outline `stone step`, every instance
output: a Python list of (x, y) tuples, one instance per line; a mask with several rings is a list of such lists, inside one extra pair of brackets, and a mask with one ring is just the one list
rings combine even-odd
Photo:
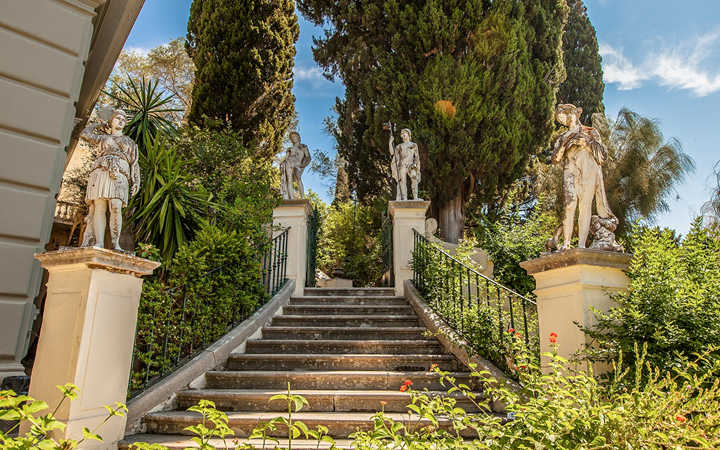
[(391, 340), (419, 340), (426, 339), (426, 328), (420, 327), (281, 327), (271, 326), (262, 328), (262, 333), (263, 339), (366, 339), (380, 340), (382, 339)]
[[(191, 440), (190, 436), (170, 434), (137, 434), (128, 437), (118, 443), (118, 448), (124, 450), (128, 449), (135, 443), (145, 443), (161, 445), (169, 449), (200, 448), (199, 444)], [(244, 445), (249, 445), (253, 448), (263, 448), (263, 443), (262, 439), (239, 439), (236, 444), (234, 439), (230, 438), (225, 441), (218, 439), (210, 439), (209, 444), (217, 449), (235, 448), (237, 445), (239, 449)], [(327, 449), (331, 448), (331, 444), (326, 442), (322, 442), (318, 445), (318, 441), (302, 439), (293, 439), (291, 447), (295, 450), (304, 450)], [(272, 442), (265, 442), (266, 448), (274, 448), (287, 449), (289, 444), (287, 439), (278, 439), (278, 443)], [(335, 448), (340, 449), (351, 449), (352, 440), (346, 439), (335, 439)]]
[(316, 326), (339, 327), (386, 327), (390, 326), (405, 327), (415, 327), (419, 326), (419, 321), (416, 315), (384, 316), (352, 315), (315, 315), (311, 316), (299, 315), (277, 315), (272, 320), (272, 326)]
[(300, 305), (294, 306), (290, 305), (283, 308), (283, 315), (310, 315), (314, 316), (319, 315), (380, 315), (384, 316), (391, 315), (391, 316), (414, 315), (413, 309), (408, 305), (312, 305)]
[(358, 296), (394, 296), (395, 292), (394, 288), (304, 288), (304, 296), (341, 296), (345, 297)]
[[(301, 411), (308, 412), (368, 412), (373, 413), (383, 409), (381, 402), (385, 402), (384, 408), (386, 412), (408, 412), (407, 405), (411, 404), (411, 395), (407, 392), (399, 392), (399, 385), (393, 390), (305, 390), (291, 389), (291, 394), (303, 396), (309, 402)], [(287, 410), (287, 400), (281, 399), (269, 400), (273, 396), (287, 393), (287, 388), (270, 390), (256, 389), (202, 389), (181, 391), (177, 393), (178, 408), (184, 410), (196, 404), (203, 399), (213, 401), (219, 410), (236, 412), (243, 411), (273, 411), (281, 414)], [(456, 406), (470, 412), (480, 411), (472, 402), (460, 393), (447, 394), (456, 399)], [(442, 391), (427, 391), (427, 395), (435, 397), (446, 393)]]
[[(346, 438), (357, 430), (372, 430), (374, 413), (362, 412), (301, 412), (293, 414), (293, 420), (301, 421), (311, 429), (315, 429), (319, 425), (326, 426), (329, 430), (329, 435), (338, 438)], [(188, 435), (192, 434), (184, 428), (200, 423), (202, 417), (198, 414), (184, 411), (153, 412), (144, 417), (148, 433), (177, 434)], [(238, 437), (247, 437), (257, 426), (284, 415), (273, 412), (228, 412), (228, 425)], [(420, 427), (431, 425), (429, 420), (405, 413), (387, 413), (386, 417), (398, 422), (403, 422), (413, 429)], [(270, 436), (287, 437), (287, 429), (279, 425), (275, 431), (270, 431)], [(450, 429), (451, 425), (450, 420), (443, 418), (438, 418), (438, 425), (443, 428)], [(460, 434), (467, 437), (473, 437), (472, 431), (467, 429)]]
[(355, 354), (438, 354), (442, 353), (442, 346), (436, 340), (398, 340), (394, 341), (374, 340), (303, 340), (281, 339), (262, 339), (260, 340), (248, 340), (246, 346), (246, 353), (250, 354), (267, 353), (285, 354), (289, 353), (316, 354), (346, 354), (350, 353)]
[(314, 305), (325, 304), (340, 305), (344, 304), (355, 305), (410, 305), (404, 297), (388, 296), (351, 296), (347, 297), (339, 296), (312, 296), (308, 297), (291, 297), (289, 305)]
[(228, 359), (227, 366), (228, 370), (270, 370), (274, 371), (311, 370), (376, 370), (381, 371), (386, 370), (408, 372), (425, 372), (433, 363), (438, 364), (440, 369), (452, 371), (464, 369), (454, 356), (442, 353), (432, 355), (428, 354), (407, 354), (403, 355), (389, 354), (289, 354), (254, 354), (232, 353)]
[[(377, 389), (398, 390), (405, 380), (412, 379), (414, 389), (447, 390), (450, 384), (441, 385), (439, 374), (431, 372), (354, 370), (356, 371), (290, 371), (256, 370), (254, 371), (211, 371), (206, 374), (207, 388), (212, 389), (286, 389), (289, 382), (292, 389), (331, 389), (338, 390), (347, 389), (356, 390)], [(468, 372), (451, 372), (450, 376), (456, 378), (456, 383), (463, 383), (477, 388), (477, 378), (471, 379)]]

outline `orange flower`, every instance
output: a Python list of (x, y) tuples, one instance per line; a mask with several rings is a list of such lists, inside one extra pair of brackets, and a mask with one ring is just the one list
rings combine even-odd
[(408, 386), (407, 385), (403, 385), (400, 387), (400, 391), (403, 392), (405, 392), (408, 388)]
[(522, 334), (518, 332), (516, 332), (515, 335), (517, 338), (522, 338)]
[(549, 339), (550, 343), (556, 343), (557, 341), (557, 337), (558, 337), (557, 333), (551, 331)]
[(681, 415), (676, 415), (675, 418), (678, 422), (682, 423), (686, 422), (687, 418)]
[(380, 401), (381, 406), (384, 408), (387, 404), (387, 402), (385, 401)]
[(433, 371), (439, 367), (438, 364), (434, 363), (430, 366), (430, 371)]
[(404, 392), (413, 384), (411, 380), (409, 379), (407, 379), (403, 384), (400, 389), (403, 393)]
[(515, 329), (513, 328), (509, 328), (508, 330), (508, 334), (509, 333), (511, 334), (515, 332)]

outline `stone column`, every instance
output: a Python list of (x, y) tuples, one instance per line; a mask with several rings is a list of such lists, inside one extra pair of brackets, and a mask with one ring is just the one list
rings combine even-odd
[[(58, 437), (81, 439), (83, 426), (93, 430), (108, 416), (103, 406), (126, 401), (127, 389), (140, 295), (143, 281), (141, 277), (152, 273), (159, 263), (102, 248), (74, 248), (35, 255), (48, 272), (47, 295), (42, 327), (28, 395), (47, 402), (52, 409), (61, 401), (61, 394), (55, 386), (73, 382), (79, 389), (79, 398), (71, 402), (65, 401), (55, 416), (68, 426)], [(116, 448), (116, 442), (124, 437), (125, 417), (114, 417), (98, 431), (104, 439), (103, 443), (90, 442), (83, 444), (97, 448)]]
[(306, 279), (308, 226), (307, 225), (308, 218), (313, 212), (310, 201), (306, 199), (300, 200), (283, 200), (280, 206), (276, 207), (273, 212), (273, 225), (285, 228), (290, 227), (288, 235), (288, 251), (287, 278), (295, 280), (295, 287), (294, 296), (299, 296), (303, 295)]
[(558, 355), (570, 359), (578, 351), (584, 349), (589, 343), (579, 326), (590, 327), (595, 324), (595, 317), (591, 308), (606, 312), (612, 305), (611, 294), (627, 288), (629, 281), (624, 271), (628, 266), (631, 258), (629, 254), (590, 249), (575, 248), (566, 251), (544, 255), (538, 258), (521, 263), (522, 267), (535, 278), (541, 353), (552, 351), (552, 345), (549, 341), (550, 333), (557, 333)]
[(430, 201), (416, 200), (410, 200), (406, 201), (390, 201), (388, 210), (393, 222), (393, 261), (395, 292), (397, 296), (404, 296), (404, 281), (413, 278), (413, 273), (410, 265), (414, 244), (414, 239), (413, 228), (424, 235), (425, 233), (425, 227), (426, 213), (430, 205)]

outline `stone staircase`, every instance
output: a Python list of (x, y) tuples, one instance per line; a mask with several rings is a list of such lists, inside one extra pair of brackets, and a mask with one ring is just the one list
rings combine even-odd
[[(225, 370), (208, 372), (206, 388), (185, 390), (177, 393), (178, 410), (152, 413), (144, 418), (148, 433), (128, 437), (119, 447), (124, 449), (133, 442), (142, 441), (162, 444), (171, 448), (196, 447), (183, 429), (198, 422), (198, 415), (184, 410), (202, 399), (212, 400), (218, 408), (228, 414), (230, 426), (242, 442), (259, 423), (287, 414), (285, 401), (268, 401), (274, 395), (286, 392), (289, 382), (292, 393), (304, 396), (310, 404), (293, 416), (294, 420), (300, 420), (312, 429), (320, 425), (326, 426), (340, 448), (349, 447), (349, 435), (359, 429), (372, 429), (371, 416), (382, 408), (381, 400), (388, 415), (398, 421), (410, 421), (406, 406), (410, 401), (409, 394), (399, 391), (404, 380), (411, 379), (415, 390), (445, 391), (436, 374), (429, 372), (430, 364), (438, 364), (441, 369), (453, 372), (460, 382), (470, 384), (468, 370), (436, 340), (425, 335), (425, 329), (409, 304), (404, 298), (394, 296), (393, 289), (375, 288), (331, 289), (307, 288), (303, 297), (293, 297), (281, 315), (274, 317), (270, 325), (263, 328), (262, 339), (248, 341), (245, 353), (235, 353), (230, 356)], [(293, 441), (293, 448), (316, 448), (317, 442)], [(458, 406), (470, 411), (474, 405), (458, 396)], [(275, 434), (278, 438), (287, 437), (287, 429), (278, 429)], [(450, 425), (441, 420), (441, 427)], [(214, 444), (224, 448), (221, 441)]]

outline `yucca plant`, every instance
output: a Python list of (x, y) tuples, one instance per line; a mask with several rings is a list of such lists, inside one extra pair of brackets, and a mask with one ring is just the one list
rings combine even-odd
[(143, 176), (143, 186), (138, 195), (133, 198), (131, 205), (132, 214), (131, 219), (136, 226), (136, 237), (138, 242), (151, 243), (158, 248), (164, 261), (169, 262), (180, 247), (191, 239), (200, 224), (202, 218), (213, 205), (210, 194), (189, 174), (185, 167), (185, 162), (172, 145), (164, 137), (157, 137), (149, 143), (146, 154), (140, 156), (140, 163)]
[(142, 78), (138, 83), (128, 75), (126, 83), (114, 83), (113, 92), (106, 92), (106, 94), (121, 104), (128, 114), (128, 121), (124, 133), (137, 143), (140, 153), (144, 155), (155, 138), (159, 136), (176, 137), (178, 133), (176, 125), (165, 116), (169, 113), (180, 111), (180, 109), (167, 107), (174, 99), (174, 94), (168, 94), (160, 88), (158, 80)]

